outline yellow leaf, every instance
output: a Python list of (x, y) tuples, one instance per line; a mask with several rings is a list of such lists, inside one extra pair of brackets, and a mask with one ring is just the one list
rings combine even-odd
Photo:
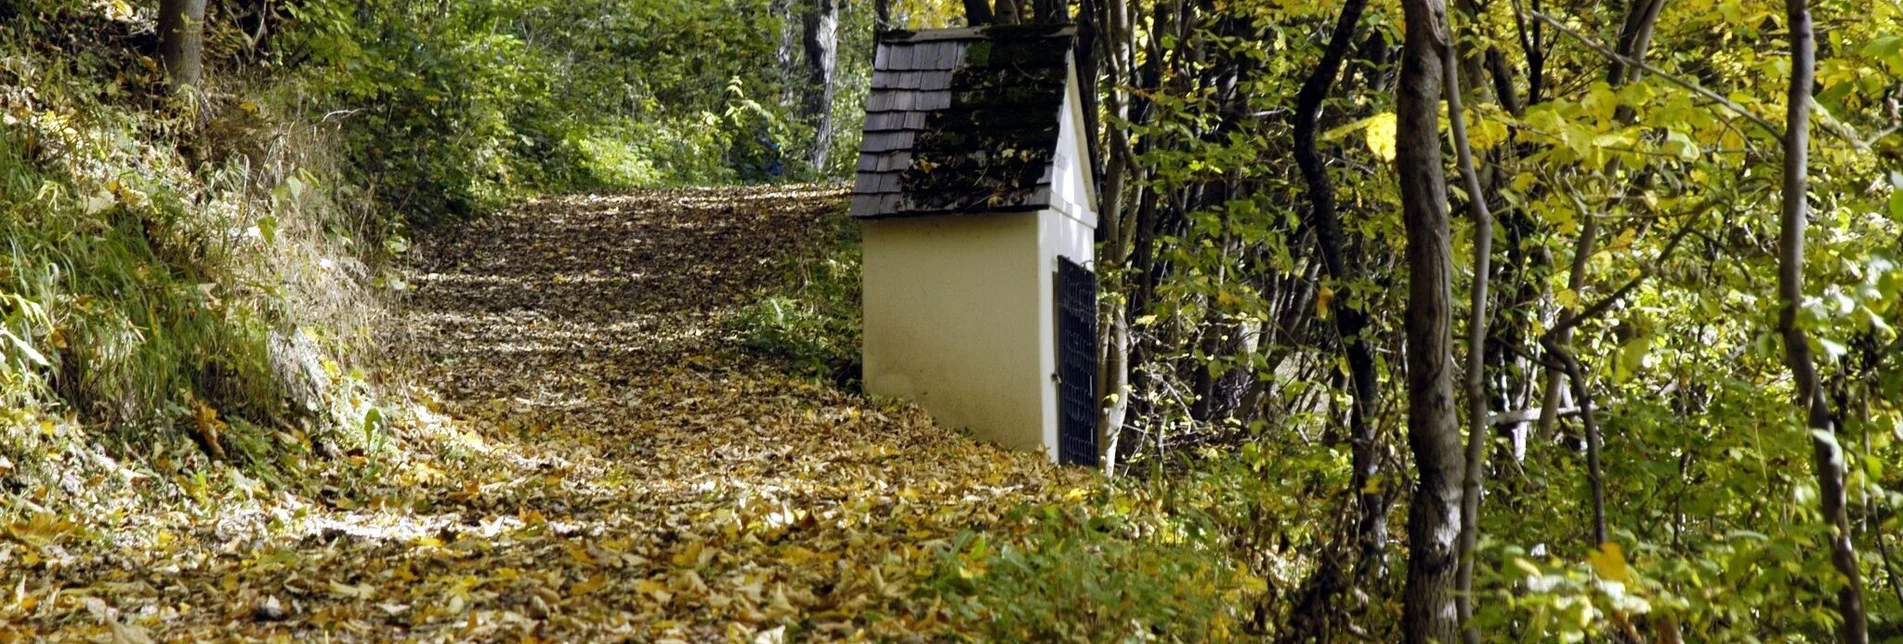
[(1329, 318), (1330, 305), (1335, 295), (1334, 289), (1324, 283), (1317, 292), (1315, 305), (1316, 315), (1319, 319), (1325, 320)]
[(597, 573), (586, 580), (576, 583), (570, 587), (570, 597), (578, 597), (590, 594), (599, 590), (605, 586), (608, 582), (607, 576), (602, 573)]
[(650, 596), (657, 602), (661, 604), (666, 604), (670, 602), (673, 595), (667, 589), (666, 584), (653, 579), (642, 579), (636, 583), (636, 591)]
[(345, 598), (368, 599), (374, 597), (377, 589), (371, 585), (365, 584), (351, 585), (333, 581), (328, 583), (330, 592), (334, 595)]
[(1595, 573), (1602, 578), (1623, 583), (1631, 583), (1631, 573), (1624, 557), (1621, 546), (1613, 542), (1606, 542), (1596, 549), (1588, 553), (1588, 562)]
[(1397, 128), (1395, 114), (1391, 112), (1384, 112), (1368, 118), (1365, 134), (1366, 144), (1375, 155), (1384, 161), (1394, 161), (1396, 154), (1396, 139)]
[(570, 542), (566, 544), (566, 549), (569, 555), (576, 561), (581, 564), (590, 566), (598, 564), (595, 558), (589, 553), (584, 545), (578, 542)]
[(1238, 579), (1242, 588), (1247, 592), (1253, 594), (1260, 594), (1267, 591), (1267, 584), (1266, 580), (1253, 574), (1246, 565), (1238, 565), (1237, 569)]
[(704, 545), (699, 542), (694, 542), (672, 556), (671, 560), (674, 565), (681, 567), (691, 567), (699, 563)]
[(814, 561), (822, 558), (821, 555), (812, 550), (798, 545), (795, 545), (788, 548), (783, 552), (781, 558), (787, 563), (796, 566), (803, 566)]
[(34, 546), (44, 546), (52, 544), (62, 535), (74, 528), (72, 523), (59, 519), (56, 515), (45, 512), (35, 513), (27, 522), (14, 522), (7, 525), (7, 532), (22, 542)]
[(1574, 307), (1577, 303), (1577, 296), (1576, 292), (1568, 288), (1562, 288), (1554, 292), (1554, 298), (1556, 302), (1563, 307)]

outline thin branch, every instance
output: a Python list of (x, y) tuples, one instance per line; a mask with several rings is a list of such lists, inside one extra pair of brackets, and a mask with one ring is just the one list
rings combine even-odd
[(1653, 261), (1641, 267), (1639, 272), (1612, 293), (1583, 308), (1577, 313), (1563, 316), (1544, 336), (1558, 339), (1560, 334), (1604, 313), (1657, 271), (1684, 239), (1695, 231), (1697, 220), (1716, 206), (1716, 202), (1710, 202), (1696, 212), (1690, 213), (1689, 219), (1660, 251)]
[[(1545, 410), (1538, 407), (1531, 407), (1502, 413), (1488, 415), (1485, 420), (1486, 424), (1491, 426), (1508, 425), (1530, 422), (1539, 418)], [(1581, 410), (1577, 407), (1564, 407), (1556, 410), (1555, 415), (1561, 417), (1577, 415)]]
[(1692, 81), (1671, 73), (1639, 60), (1621, 55), (1605, 45), (1566, 26), (1558, 20), (1538, 11), (1526, 11), (1528, 15), (1548, 24), (1599, 54), (1626, 65), (1660, 77), (1708, 99), (1760, 126), (1775, 139), (1782, 140), (1784, 136), (1782, 128), (1732, 101)]

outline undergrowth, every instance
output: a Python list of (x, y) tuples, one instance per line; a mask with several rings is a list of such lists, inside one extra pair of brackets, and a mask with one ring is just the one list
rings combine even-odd
[(848, 390), (858, 389), (861, 378), (860, 234), (857, 222), (841, 214), (826, 217), (817, 238), (807, 252), (787, 258), (778, 270), (784, 277), (781, 283), (742, 307), (728, 324), (747, 351), (785, 361), (791, 371), (804, 375), (829, 378), (837, 385)]
[[(328, 129), (299, 111), (293, 91), (254, 71), (220, 69), (201, 91), (173, 92), (140, 52), (146, 35), (137, 16), (117, 8), (34, 1), (10, 10), (29, 16), (0, 28), (0, 288), (0, 488), (18, 503), (5, 503), (4, 517), (109, 499), (123, 507), (141, 490), (167, 496), (192, 487), (134, 485), (147, 479), (205, 483), (209, 477), (298, 483), (312, 456), (362, 454), (379, 446), (384, 400), (364, 366), (364, 347), (381, 318), (375, 292), (381, 259), (401, 244), (364, 204), (363, 193), (344, 180)], [(220, 461), (249, 474), (220, 474)]]
[(1266, 590), (1261, 579), (1236, 566), (1229, 554), (1216, 546), (1207, 517), (1168, 514), (1150, 506), (1150, 489), (1128, 485), (1087, 496), (1082, 489), (1072, 492), (1078, 506), (1020, 506), (984, 533), (965, 532), (945, 553), (925, 592), (946, 603), (963, 623), (957, 630), (977, 640), (1101, 642), (1118, 641), (1224, 641), (1244, 636), (1250, 599)]

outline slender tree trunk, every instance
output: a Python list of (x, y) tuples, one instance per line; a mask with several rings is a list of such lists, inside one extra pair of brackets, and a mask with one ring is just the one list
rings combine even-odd
[(1012, 25), (1019, 24), (1020, 18), (1019, 0), (996, 0), (993, 13), (995, 24), (1006, 25)]
[(967, 26), (980, 26), (992, 24), (993, 20), (993, 14), (988, 0), (963, 0), (963, 5)]
[(1033, 0), (1033, 14), (1026, 22), (1046, 24), (1051, 24), (1068, 22), (1066, 2), (1062, 0)]
[[(1125, 124), (1130, 117), (1129, 101), (1120, 88), (1127, 86), (1134, 66), (1130, 29), (1129, 0), (1096, 0), (1085, 4), (1085, 30), (1098, 34), (1102, 45), (1091, 50), (1101, 52), (1102, 70), (1107, 77), (1109, 89), (1105, 94), (1111, 119), (1105, 132), (1099, 190), (1099, 215), (1104, 239), (1100, 273), (1117, 280), (1117, 284), (1128, 284), (1128, 261), (1132, 225), (1128, 220), (1126, 188), (1130, 175), (1138, 171)], [(1114, 476), (1124, 421), (1130, 402), (1129, 374), (1131, 341), (1127, 306), (1113, 298), (1103, 298), (1099, 390), (1107, 396), (1098, 413), (1098, 431), (1104, 450), (1105, 471)], [(1087, 82), (1091, 95), (1096, 96), (1096, 81), (1094, 73)], [(1091, 70), (1097, 69), (1095, 58), (1085, 58)], [(1094, 110), (1086, 113), (1087, 119), (1093, 121)]]
[[(1644, 52), (1648, 49), (1652, 34), (1665, 0), (1634, 0), (1626, 13), (1616, 50), (1623, 56), (1637, 60), (1642, 59)], [(1608, 81), (1616, 87), (1637, 79), (1640, 71), (1636, 66), (1627, 66), (1624, 61), (1613, 60), (1608, 71)]]
[(1408, 439), (1418, 473), (1409, 515), (1409, 573), (1405, 588), (1402, 625), (1407, 642), (1453, 642), (1459, 635), (1454, 593), (1464, 460), (1453, 392), (1451, 244), (1438, 124), (1438, 104), (1442, 94), (1443, 53), (1448, 49), (1445, 4), (1439, 0), (1402, 0), (1407, 28), (1400, 76), (1397, 83), (1397, 169), (1407, 242), (1405, 253), (1409, 271), (1409, 301), (1405, 323), (1407, 340)]
[(1846, 643), (1861, 644), (1868, 641), (1861, 572), (1852, 540), (1846, 502), (1846, 475), (1843, 451), (1836, 438), (1836, 422), (1818, 377), (1806, 334), (1797, 321), (1804, 285), (1804, 243), (1808, 213), (1807, 178), (1811, 90), (1815, 81), (1815, 58), (1813, 28), (1807, 0), (1786, 0), (1791, 53), (1791, 74), (1787, 102), (1787, 122), (1784, 134), (1783, 197), (1778, 285), (1781, 303), (1779, 325), (1800, 408), (1805, 409), (1812, 436), (1815, 470), (1824, 517), (1831, 525), (1832, 564), (1845, 579), (1837, 600), (1841, 618), (1840, 639)]
[[(1323, 57), (1297, 94), (1294, 127), (1294, 157), (1305, 181), (1310, 205), (1308, 224), (1316, 231), (1318, 249), (1329, 277), (1340, 286), (1354, 278), (1352, 267), (1362, 265), (1361, 257), (1347, 258), (1349, 251), (1334, 198), (1334, 187), (1315, 143), (1321, 111), (1353, 44), (1354, 34), (1366, 4), (1365, 0), (1347, 0), (1336, 22)], [(1383, 577), (1385, 568), (1387, 493), (1379, 485), (1369, 485), (1380, 474), (1373, 418), (1378, 407), (1379, 391), (1371, 338), (1364, 337), (1368, 326), (1366, 312), (1340, 305), (1331, 310), (1349, 368), (1353, 393), (1349, 417), (1353, 476), (1351, 481), (1358, 494), (1359, 570)]]
[[(1593, 519), (1593, 546), (1598, 547), (1610, 539), (1607, 517), (1605, 481), (1602, 465), (1603, 437), (1597, 422), (1584, 367), (1573, 352), (1571, 344), (1574, 328), (1586, 317), (1569, 307), (1561, 310), (1554, 331), (1547, 333), (1552, 341), (1543, 343), (1552, 359), (1558, 360), (1564, 368), (1560, 373), (1548, 368), (1539, 428), (1542, 435), (1550, 436), (1557, 422), (1562, 376), (1567, 379), (1578, 409), (1587, 444), (1587, 463)], [(1637, 78), (1639, 66), (1626, 63), (1643, 61), (1649, 46), (1652, 31), (1665, 0), (1634, 0), (1626, 12), (1614, 58), (1607, 71), (1607, 82), (1616, 89)], [(1598, 234), (1598, 218), (1574, 198), (1584, 222), (1579, 235), (1567, 287), (1576, 296), (1583, 290), (1588, 261), (1593, 252)], [(1621, 105), (1615, 112), (1615, 120), (1629, 123), (1635, 115), (1631, 108)], [(1617, 178), (1623, 166), (1615, 159), (1607, 168), (1607, 175)], [(1631, 187), (1628, 181), (1621, 195), (1630, 195)]]
[(811, 0), (803, 16), (804, 35), (803, 40), (808, 85), (806, 92), (805, 112), (815, 125), (815, 137), (809, 160), (815, 174), (824, 175), (832, 141), (832, 106), (836, 83), (837, 39), (839, 0)]
[(802, 30), (800, 17), (795, 14), (792, 4), (795, 0), (774, 0), (768, 10), (780, 19), (780, 41), (775, 53), (775, 62), (777, 66), (780, 89), (779, 103), (782, 107), (791, 108), (800, 98), (798, 77), (800, 72), (798, 68), (799, 47)]
[(174, 87), (198, 87), (201, 82), (203, 65), (202, 58), (204, 24), (206, 0), (162, 0), (158, 17), (159, 55), (160, 61)]
[(874, 4), (875, 12), (875, 33), (880, 33), (894, 29), (896, 25), (894, 24), (891, 11), (892, 9), (892, 0), (875, 0)]
[(1605, 483), (1602, 458), (1603, 446), (1603, 436), (1597, 422), (1589, 381), (1584, 367), (1568, 347), (1558, 347), (1553, 352), (1564, 364), (1576, 403), (1587, 442), (1587, 465), (1592, 513), (1593, 541), (1595, 548), (1610, 542), (1609, 526), (1607, 518)]
[(1484, 459), (1489, 437), (1487, 391), (1485, 378), (1486, 342), (1488, 335), (1488, 299), (1493, 223), (1467, 136), (1459, 85), (1458, 45), (1450, 44), (1443, 61), (1450, 127), (1459, 170), (1462, 176), (1474, 232), (1474, 274), (1472, 278), (1466, 384), (1469, 417), (1462, 494), (1459, 552), (1455, 593), (1459, 618), (1463, 625), (1467, 641), (1476, 644), (1480, 641), (1480, 631), (1471, 625), (1473, 567), (1478, 534), (1478, 514), (1482, 491)]

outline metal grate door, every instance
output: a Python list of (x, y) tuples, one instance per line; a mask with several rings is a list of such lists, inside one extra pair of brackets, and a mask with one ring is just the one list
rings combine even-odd
[(1054, 290), (1056, 319), (1059, 463), (1097, 467), (1099, 463), (1096, 427), (1097, 403), (1096, 379), (1097, 375), (1097, 296), (1094, 272), (1066, 258), (1060, 257)]

